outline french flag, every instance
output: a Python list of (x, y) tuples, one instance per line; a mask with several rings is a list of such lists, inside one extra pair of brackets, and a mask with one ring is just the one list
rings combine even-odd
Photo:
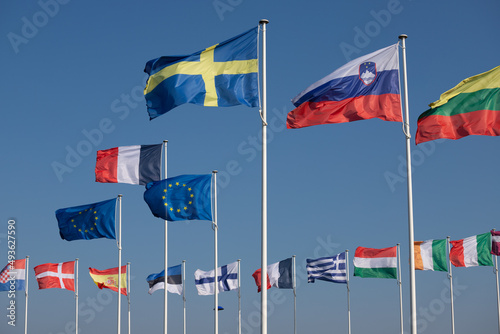
[[(292, 263), (292, 257), (287, 259), (267, 266), (267, 289), (273, 287), (288, 289), (293, 289)], [(261, 269), (257, 269), (252, 275), (258, 288), (258, 292), (262, 291), (261, 290)]]
[(322, 124), (341, 123), (374, 118), (390, 121), (402, 122), (402, 114), (399, 84), (399, 56), (398, 43), (351, 61), (324, 78), (313, 84), (294, 98), (292, 102), (296, 108), (289, 113), (287, 119), (287, 128), (299, 128)]
[(127, 183), (131, 184), (146, 185), (151, 181), (160, 181), (162, 143), (155, 145), (142, 145), (126, 146), (97, 151), (97, 155), (95, 171), (96, 182), (107, 183)]

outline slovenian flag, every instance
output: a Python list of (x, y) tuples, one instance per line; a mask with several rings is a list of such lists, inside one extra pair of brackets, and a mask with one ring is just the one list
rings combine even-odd
[(490, 232), (450, 242), (452, 246), (449, 256), (452, 264), (456, 267), (488, 266), (493, 266), (492, 256), (491, 255), (492, 244)]
[[(276, 287), (282, 289), (293, 289), (292, 263), (292, 257), (287, 259), (267, 266), (267, 289), (272, 287)], [(262, 291), (261, 290), (261, 269), (257, 269), (252, 275), (258, 288), (258, 292)]]
[(358, 247), (355, 252), (355, 256), (353, 261), (354, 267), (354, 276), (368, 278), (366, 277), (375, 278), (388, 278), (397, 279), (397, 246), (380, 249)]
[(155, 145), (139, 145), (118, 147), (105, 150), (98, 150), (95, 171), (96, 182), (107, 183), (123, 183), (145, 185), (150, 182), (160, 180), (161, 164), (161, 159), (162, 144)]
[(21, 260), (15, 260), (7, 264), (0, 273), (0, 291), (18, 291), (25, 290), (25, 274), (26, 258)]
[(387, 121), (402, 122), (402, 112), (400, 99), (399, 78), (399, 63), (398, 44), (395, 44), (349, 62), (324, 78), (313, 84), (294, 98), (292, 102), (296, 108), (289, 113), (287, 119), (287, 128), (299, 128), (323, 124), (348, 122), (366, 119), (377, 118)]

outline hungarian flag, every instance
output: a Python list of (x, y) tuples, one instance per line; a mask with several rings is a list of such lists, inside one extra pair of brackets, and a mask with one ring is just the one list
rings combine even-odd
[(492, 256), (491, 255), (492, 245), (491, 232), (481, 234), (463, 239), (454, 241), (450, 241), (452, 247), (449, 254), (451, 263), (456, 267), (488, 266), (493, 266)]
[(97, 155), (95, 171), (96, 182), (107, 183), (127, 183), (132, 184), (145, 185), (150, 182), (160, 180), (161, 164), (161, 159), (162, 143), (155, 145), (144, 145), (126, 146), (97, 151)]
[(446, 239), (442, 239), (438, 240), (416, 241), (414, 243), (414, 248), (415, 270), (447, 271), (448, 269), (446, 258)]
[(57, 288), (70, 290), (75, 291), (74, 281), (75, 281), (74, 271), (75, 265), (75, 261), (69, 261), (71, 262), (57, 263), (48, 263), (39, 265), (34, 268), (35, 273), (39, 288), (40, 289)]
[(395, 44), (353, 60), (349, 62), (307, 88), (293, 99), (292, 102), (296, 108), (289, 113), (287, 119), (287, 128), (301, 128), (315, 125), (335, 123), (341, 123), (367, 119), (377, 118), (387, 121), (402, 122), (399, 82), (399, 44)]
[(355, 252), (355, 256), (353, 261), (354, 267), (354, 276), (357, 276), (367, 278), (388, 278), (397, 279), (397, 246), (391, 247), (380, 249), (358, 247)]
[[(285, 289), (293, 289), (292, 264), (292, 257), (287, 259), (267, 266), (267, 289), (274, 287)], [(252, 275), (258, 288), (258, 292), (262, 291), (261, 290), (261, 269), (257, 269)]]
[(497, 255), (498, 257), (500, 254), (500, 231), (493, 231), (492, 229), (491, 233), (492, 243), (492, 249), (491, 254)]
[(470, 135), (479, 135), (496, 136), (500, 135), (500, 65), (491, 70), (466, 79), (461, 82), (456, 86), (442, 94), (439, 100), (429, 105), (431, 108), (420, 115), (418, 119), (418, 126), (416, 136), (416, 144), (441, 138), (454, 139), (458, 139)]
[[(94, 282), (99, 288), (99, 289), (108, 288), (116, 292), (118, 291), (118, 267), (104, 270), (98, 270), (93, 268), (89, 268), (89, 273)], [(126, 266), (122, 266), (120, 275), (121, 277), (121, 294), (127, 296), (127, 287), (126, 270)]]

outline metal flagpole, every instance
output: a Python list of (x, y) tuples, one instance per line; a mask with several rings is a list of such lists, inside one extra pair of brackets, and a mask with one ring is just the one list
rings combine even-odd
[(217, 274), (218, 265), (217, 258), (218, 260), (217, 246), (218, 248), (217, 241), (217, 232), (218, 228), (217, 221), (217, 184), (216, 180), (217, 170), (212, 171), (213, 179), (213, 193), (214, 198), (213, 202), (214, 210), (213, 219), (214, 241), (214, 333), (218, 334), (218, 272)]
[[(168, 222), (169, 221), (165, 220), (164, 233), (164, 271), (165, 275), (164, 282), (164, 334), (167, 334), (168, 304), (167, 277), (168, 279)], [(167, 146), (168, 140), (163, 140), (163, 156), (164, 160), (163, 169), (163, 179), (167, 179)]]
[(346, 275), (347, 299), (347, 303), (348, 323), (348, 334), (351, 334), (351, 326), (350, 307), (350, 296), (349, 277), (349, 267), (348, 254), (349, 250), (347, 250), (345, 251), (346, 255)]
[(410, 143), (411, 137), (410, 133), (409, 118), (408, 88), (407, 79), (406, 51), (405, 42), (407, 35), (403, 34), (398, 37), (402, 42), (403, 66), (404, 94), (405, 115), (404, 126), (404, 131), (406, 138), (406, 153), (407, 175), (408, 205), (408, 223), (409, 245), (410, 278), (410, 303), (411, 325), (411, 334), (417, 334), (416, 299), (415, 268), (414, 257), (414, 237), (413, 214), (412, 176), (411, 171), (411, 152)]
[(126, 274), (127, 278), (127, 291), (128, 309), (128, 334), (131, 334), (131, 312), (130, 293), (130, 262), (127, 262), (127, 270)]
[(186, 261), (184, 259), (182, 262), (182, 276), (183, 302), (183, 334), (186, 334), (187, 327), (186, 324), (186, 306), (185, 287), (185, 265)]
[(499, 332), (500, 334), (500, 298), (499, 285), (498, 266), (497, 260), (497, 256), (496, 255), (494, 256), (495, 260), (495, 265), (494, 270), (496, 277), (497, 298), (497, 304), (498, 320), (498, 324)]
[(241, 278), (240, 280), (241, 274), (241, 270), (240, 272), (241, 267), (240, 265), (241, 261), (242, 260), (238, 259), (238, 283), (238, 334), (241, 334)]
[(29, 256), (26, 256), (25, 267), (25, 325), (25, 334), (27, 334), (27, 326), (28, 308), (28, 278), (29, 260)]
[(118, 309), (117, 314), (118, 312), (117, 321), (117, 333), (120, 334), (121, 332), (121, 252), (122, 248), (121, 239), (121, 218), (122, 220), (121, 213), (121, 204), (122, 194), (118, 195), (119, 215), (119, 224), (118, 245), (118, 299)]
[(76, 258), (75, 261), (75, 293), (76, 307), (75, 326), (75, 334), (78, 334), (78, 306), (79, 308), (78, 301), (78, 260), (80, 259)]
[(267, 109), (267, 96), (266, 73), (266, 25), (270, 22), (266, 19), (262, 19), (259, 21), (262, 31), (262, 108), (261, 112), (262, 124), (262, 203), (261, 246), (261, 334), (267, 334), (267, 123), (266, 119)]
[[(494, 271), (496, 278), (497, 299), (498, 324), (499, 334), (500, 332), (500, 298), (499, 283), (498, 268), (497, 257), (495, 254), (494, 259), (495, 257), (495, 262)], [(495, 231), (495, 229), (492, 229), (492, 231)]]
[(293, 282), (292, 280), (293, 285), (294, 303), (294, 334), (297, 334), (296, 325), (296, 261), (296, 257), (294, 254), (292, 257), (292, 268)]
[(451, 324), (452, 334), (455, 334), (454, 313), (454, 305), (453, 290), (453, 286), (451, 260), (449, 256), (450, 252), (450, 238), (448, 235), (447, 239), (447, 243), (448, 261), (448, 277), (450, 281), (450, 295), (451, 315)]
[(400, 245), (398, 242), (397, 246), (397, 250), (398, 272), (398, 278), (397, 283), (399, 287), (399, 292), (400, 310), (400, 333), (403, 334), (403, 310), (402, 293), (402, 289), (401, 272), (400, 253)]

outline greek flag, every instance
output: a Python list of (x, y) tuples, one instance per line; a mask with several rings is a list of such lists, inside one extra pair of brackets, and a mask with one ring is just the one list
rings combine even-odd
[(332, 257), (324, 257), (316, 259), (307, 259), (308, 283), (314, 283), (315, 279), (327, 281), (337, 283), (347, 283), (346, 260), (346, 256), (345, 251)]
[[(236, 261), (227, 265), (218, 268), (217, 270), (218, 292), (224, 291), (228, 291), (238, 289), (238, 266)], [(213, 295), (215, 291), (214, 282), (214, 270), (208, 271), (203, 271), (199, 269), (195, 271), (195, 282), (197, 290), (199, 295)]]

